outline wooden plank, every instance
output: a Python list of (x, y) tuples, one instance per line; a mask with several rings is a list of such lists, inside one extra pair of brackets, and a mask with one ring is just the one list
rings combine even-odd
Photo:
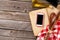
[(9, 0), (12, 1), (20, 1), (27, 2), (31, 2), (33, 0)]
[(17, 35), (16, 31), (12, 30), (8, 30), (0, 29), (0, 36), (9, 37), (16, 37), (16, 33)]
[[(26, 30), (27, 31), (28, 30), (32, 31), (32, 29), (31, 29), (31, 24), (30, 24), (29, 15), (27, 13), (20, 13), (20, 12), (4, 12), (4, 11), (0, 11), (0, 20), (1, 21), (0, 24), (2, 24), (0, 25), (0, 28), (8, 28), (8, 29), (11, 29), (12, 28), (12, 29), (16, 29), (17, 30), (18, 29), (18, 30)], [(23, 22), (21, 24), (18, 22), (25, 21), (25, 22)], [(3, 25), (5, 25), (5, 27), (2, 27)], [(13, 26), (16, 23), (16, 26)], [(5, 24), (6, 22), (7, 24)], [(18, 26), (16, 27), (16, 26)], [(12, 24), (11, 23), (12, 23)], [(25, 24), (24, 24), (25, 23)], [(20, 25), (19, 24), (20, 24)], [(27, 25), (28, 24), (28, 25)], [(2, 25), (2, 26), (1, 25)], [(20, 28), (19, 28), (20, 27)]]
[(20, 1), (27, 2), (31, 2), (33, 0), (0, 0), (1, 1)]
[(24, 31), (16, 31), (16, 37), (19, 38), (17, 37), (21, 38), (19, 37), (24, 37)]
[(35, 38), (32, 32), (26, 31), (18, 31), (10, 30), (6, 30), (0, 29), (0, 38), (2, 35), (3, 39), (6, 37), (14, 37), (11, 39), (20, 38), (24, 39), (25, 38), (30, 40), (31, 39), (35, 39)]
[(25, 38), (35, 38), (33, 34), (33, 32), (27, 31), (23, 30), (25, 31), (18, 31), (10, 30), (6, 30), (0, 29), (0, 36), (9, 37), (11, 37), (22, 38), (20, 37)]
[(26, 40), (37, 40), (35, 39), (31, 38), (33, 39), (25, 38), (23, 39)]
[(23, 1), (29, 1), (29, 2), (33, 0), (20, 0)]
[(10, 30), (6, 30), (0, 29), (0, 36), (11, 37), (22, 38), (20, 37), (25, 38), (35, 38), (33, 34), (33, 32), (27, 31), (23, 30), (25, 31), (18, 31)]
[(30, 21), (29, 18), (29, 17), (28, 13), (24, 13), (18, 12), (8, 12), (0, 11), (0, 19), (6, 19), (11, 20), (22, 21)]
[(0, 29), (0, 36), (12, 36), (10, 34), (11, 30), (6, 30)]
[(15, 38), (15, 40), (25, 40), (22, 38)]
[(32, 38), (31, 39), (27, 38), (26, 38), (16, 38), (16, 40), (37, 40)]
[(0, 40), (13, 40), (13, 38), (12, 37), (8, 37), (0, 36)]
[[(24, 12), (28, 12), (32, 10), (31, 3), (32, 2), (25, 2), (13, 1), (0, 1), (0, 10), (9, 11), (13, 11)], [(23, 7), (23, 5), (24, 5), (24, 6)]]
[(35, 38), (34, 34), (33, 33), (33, 32), (24, 31), (24, 37), (29, 38)]
[[(11, 29), (17, 30), (21, 30), (32, 31), (30, 22), (27, 22), (19, 21), (7, 20), (1, 20), (0, 18), (0, 28)], [(30, 30), (25, 30), (28, 29)]]
[(22, 38), (24, 37), (20, 38), (8, 37), (0, 36), (0, 40), (37, 40), (34, 38)]
[(15, 32), (17, 33), (16, 37), (19, 38), (17, 37), (21, 38), (19, 37), (28, 38), (35, 38), (33, 34), (33, 32), (27, 31), (19, 31)]

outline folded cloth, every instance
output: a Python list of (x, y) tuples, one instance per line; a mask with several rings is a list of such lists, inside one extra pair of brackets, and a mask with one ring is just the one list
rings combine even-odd
[[(49, 35), (48, 40), (60, 40), (60, 20), (58, 21), (57, 22), (54, 26), (52, 30)], [(46, 35), (47, 32), (48, 34), (49, 29), (48, 31), (49, 27), (48, 25), (47, 27), (42, 30), (38, 35), (37, 40), (44, 40)]]

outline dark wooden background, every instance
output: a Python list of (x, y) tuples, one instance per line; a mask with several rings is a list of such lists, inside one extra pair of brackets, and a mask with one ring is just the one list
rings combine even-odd
[[(29, 16), (29, 14), (28, 16), (29, 12), (33, 10), (32, 5), (32, 4), (31, 0), (0, 0), (0, 40), (36, 40), (36, 37), (34, 37), (32, 30), (30, 21)], [(44, 2), (45, 2), (45, 1), (44, 0)]]

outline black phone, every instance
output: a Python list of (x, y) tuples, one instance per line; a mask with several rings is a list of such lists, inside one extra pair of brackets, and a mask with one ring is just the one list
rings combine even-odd
[(42, 26), (43, 24), (43, 15), (44, 17), (43, 13), (38, 13), (37, 16), (37, 26)]

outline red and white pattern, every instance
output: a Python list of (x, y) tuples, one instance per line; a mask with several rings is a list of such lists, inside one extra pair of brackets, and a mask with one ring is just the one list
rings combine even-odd
[[(60, 40), (60, 21), (57, 21), (57, 24), (55, 24), (53, 30), (49, 35), (48, 40)], [(49, 26), (48, 26), (42, 30), (38, 35), (38, 36), (37, 40), (44, 40), (44, 38), (46, 35), (47, 32), (48, 34), (48, 30)]]

